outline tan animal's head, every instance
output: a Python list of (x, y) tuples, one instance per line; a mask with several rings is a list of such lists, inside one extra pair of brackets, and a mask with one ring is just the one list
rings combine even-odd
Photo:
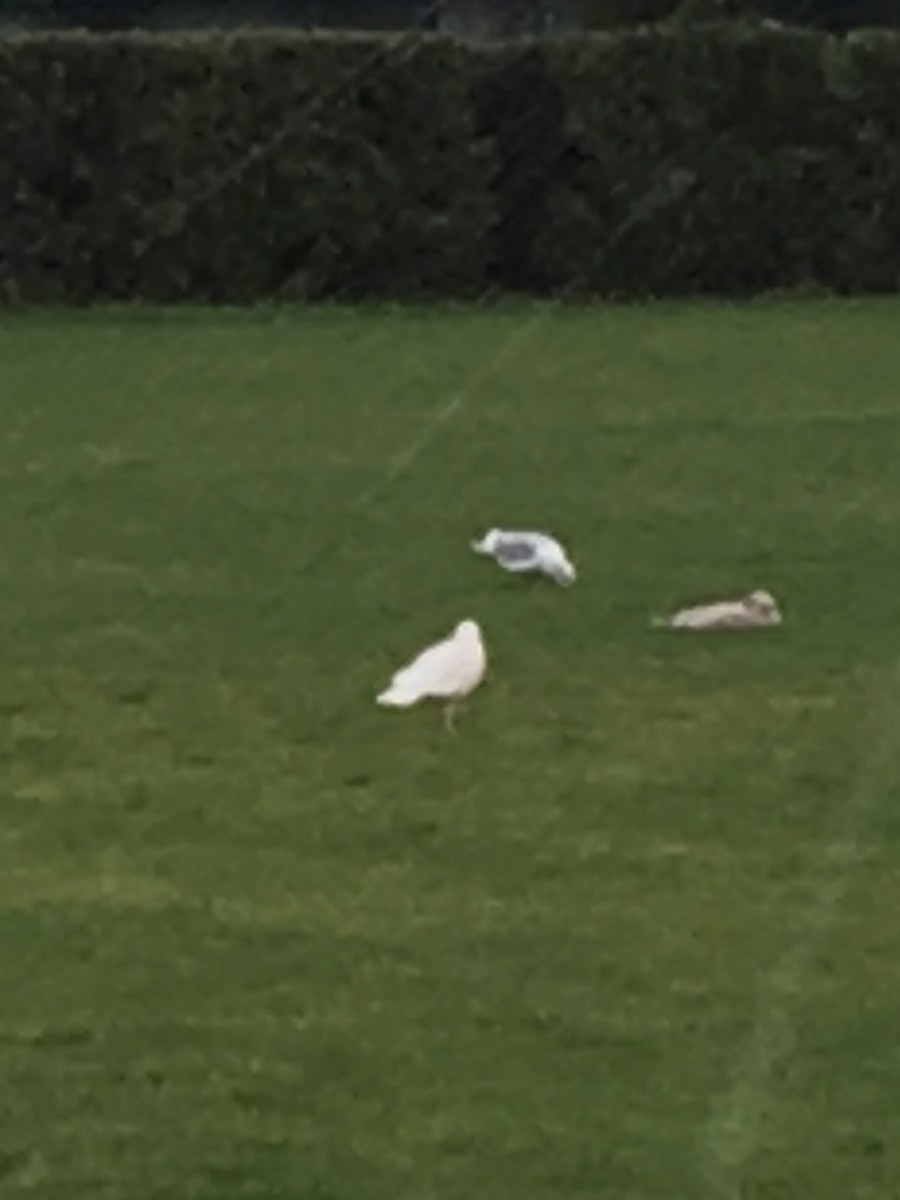
[(747, 608), (776, 623), (780, 622), (780, 613), (777, 603), (774, 598), (767, 590), (756, 590), (748, 595), (744, 602)]

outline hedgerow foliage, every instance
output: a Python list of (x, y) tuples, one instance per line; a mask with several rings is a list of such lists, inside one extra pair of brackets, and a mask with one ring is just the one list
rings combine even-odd
[(137, 297), (154, 300), (246, 301), (269, 296), (306, 297), (464, 293), (482, 287), (490, 216), (488, 156), (474, 133), (471, 103), (472, 56), (453, 42), (278, 34), (238, 36), (41, 36), (0, 42), (0, 125), (5, 145), (0, 160), (0, 252), (6, 278), (27, 298), (61, 300)]
[(738, 294), (810, 284), (853, 293), (896, 289), (900, 280), (900, 35), (869, 31), (842, 39), (763, 24), (730, 24), (646, 29), (477, 48), (442, 38), (252, 33), (228, 36), (33, 36), (0, 41), (0, 279), (6, 294), (39, 301), (128, 299), (242, 302), (270, 298), (466, 296), (489, 288), (537, 293), (634, 297), (671, 294)]

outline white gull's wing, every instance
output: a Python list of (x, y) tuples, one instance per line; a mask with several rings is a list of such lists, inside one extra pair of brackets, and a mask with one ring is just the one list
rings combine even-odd
[(378, 700), (383, 703), (405, 706), (427, 697), (444, 698), (464, 695), (475, 688), (483, 677), (486, 665), (486, 657), (480, 633), (473, 638), (457, 630), (454, 635), (427, 648), (394, 675), (390, 686)]

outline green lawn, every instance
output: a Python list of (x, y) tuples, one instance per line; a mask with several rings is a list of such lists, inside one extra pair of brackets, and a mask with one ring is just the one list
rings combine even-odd
[[(0, 1195), (13, 1200), (897, 1200), (900, 1177), (900, 303), (808, 302), (650, 308), (19, 314), (0, 322), (0, 563), (2, 567), (0, 906)], [(373, 699), (397, 665), (467, 615), (484, 625), (491, 675), (446, 736), (437, 709), (382, 712)], [(552, 528), (567, 540), (581, 576), (572, 590), (514, 579), (469, 552), (468, 540), (494, 523)], [(786, 625), (774, 633), (686, 637), (648, 629), (650, 615), (707, 594), (767, 586), (782, 602)]]

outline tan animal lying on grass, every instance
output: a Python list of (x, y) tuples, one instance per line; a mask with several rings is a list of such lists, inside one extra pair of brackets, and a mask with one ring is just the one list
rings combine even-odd
[(767, 591), (759, 590), (739, 599), (710, 603), (682, 609), (670, 616), (653, 618), (653, 627), (693, 630), (745, 629), (769, 628), (781, 625), (782, 617), (775, 599)]

